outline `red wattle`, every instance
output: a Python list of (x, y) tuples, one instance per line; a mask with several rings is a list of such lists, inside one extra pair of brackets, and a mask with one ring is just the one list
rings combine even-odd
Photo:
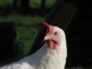
[(56, 42), (55, 42), (51, 40), (47, 40), (46, 42), (49, 48), (54, 48), (56, 46)]

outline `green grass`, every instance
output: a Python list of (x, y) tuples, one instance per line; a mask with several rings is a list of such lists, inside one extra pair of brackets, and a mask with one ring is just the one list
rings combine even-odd
[(44, 21), (44, 17), (38, 16), (24, 16), (17, 14), (13, 14), (11, 15), (12, 14), (9, 15), (4, 17), (0, 17), (0, 22), (4, 21), (8, 22), (12, 21), (13, 22), (17, 25), (28, 26), (33, 25), (40, 24), (43, 19)]

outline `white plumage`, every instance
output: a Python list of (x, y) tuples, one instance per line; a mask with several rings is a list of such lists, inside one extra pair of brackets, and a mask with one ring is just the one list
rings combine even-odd
[[(66, 41), (65, 34), (63, 30), (57, 27), (53, 26), (54, 27), (51, 33), (51, 36), (55, 36), (53, 37), (53, 41), (56, 41), (57, 43), (54, 48), (52, 48), (48, 47), (47, 43), (46, 43), (41, 47), (43, 48), (41, 48), (36, 52), (33, 54), (29, 56), (24, 58), (25, 59), (22, 59), (19, 61), (12, 63), (11, 64), (0, 67), (0, 69), (64, 69), (66, 61), (67, 54)], [(46, 37), (45, 40), (47, 40)]]

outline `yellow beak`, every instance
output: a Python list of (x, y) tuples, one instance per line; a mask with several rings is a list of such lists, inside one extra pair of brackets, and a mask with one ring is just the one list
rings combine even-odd
[(45, 36), (44, 39), (44, 41), (51, 39), (51, 37), (47, 36)]

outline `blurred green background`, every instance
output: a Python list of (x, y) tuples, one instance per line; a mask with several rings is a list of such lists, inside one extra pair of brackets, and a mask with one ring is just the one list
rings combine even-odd
[[(14, 61), (18, 60), (26, 56), (28, 53), (37, 34), (43, 21), (44, 21), (50, 10), (53, 5), (56, 1), (57, 0), (0, 0), (0, 22), (13, 22), (15, 26), (16, 35), (15, 44), (16, 42), (18, 49), (17, 47), (17, 51), (14, 52), (17, 54), (15, 58), (13, 59), (8, 58), (10, 57), (6, 58), (6, 60), (4, 62), (0, 63), (0, 65), (1, 65)], [(22, 2), (25, 1), (25, 4)]]

